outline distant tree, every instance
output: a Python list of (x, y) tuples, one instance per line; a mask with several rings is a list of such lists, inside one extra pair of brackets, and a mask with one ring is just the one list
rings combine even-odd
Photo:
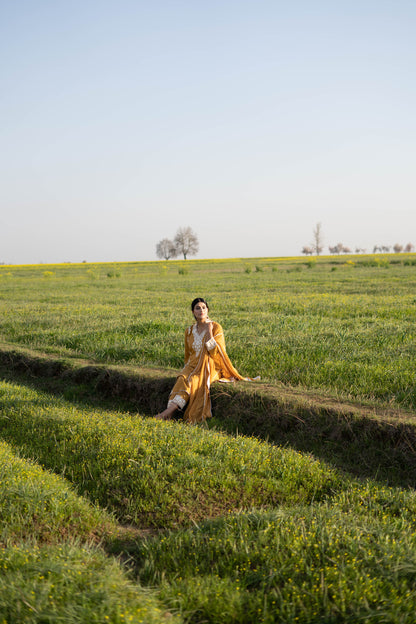
[(323, 250), (323, 240), (321, 228), (321, 223), (317, 223), (313, 231), (313, 242), (312, 248), (318, 257)]
[(415, 246), (411, 243), (407, 243), (404, 249), (404, 251), (408, 253), (413, 252), (414, 252), (415, 248)]
[(393, 246), (393, 249), (395, 253), (399, 253), (403, 251), (403, 246), (397, 243)]
[(351, 253), (351, 249), (348, 247), (343, 245), (341, 251), (342, 253), (346, 254)]
[(389, 253), (391, 249), (391, 247), (386, 245), (384, 245), (380, 247), (380, 251), (382, 251), (384, 253)]
[(165, 238), (157, 243), (156, 248), (156, 254), (158, 258), (168, 260), (177, 256), (178, 252), (174, 242), (169, 239)]
[(177, 253), (182, 253), (185, 261), (188, 255), (196, 255), (199, 249), (199, 244), (197, 236), (190, 227), (185, 227), (178, 230), (175, 237), (174, 242)]
[(313, 250), (312, 247), (308, 246), (304, 246), (302, 249), (302, 254), (308, 255), (312, 255), (313, 254)]
[(344, 251), (344, 245), (341, 243), (339, 243), (334, 246), (329, 246), (328, 248), (331, 254), (339, 254)]

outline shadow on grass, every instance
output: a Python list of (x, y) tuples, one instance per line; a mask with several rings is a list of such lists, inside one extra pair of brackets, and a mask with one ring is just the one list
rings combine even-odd
[[(335, 467), (359, 478), (372, 478), (385, 484), (404, 487), (416, 487), (416, 423), (408, 422), (393, 417), (381, 417), (367, 409), (335, 402), (306, 401), (294, 396), (288, 396), (284, 389), (250, 383), (232, 385), (215, 384), (212, 389), (213, 417), (208, 423), (209, 427), (229, 433), (253, 436), (303, 452), (307, 452)], [(62, 397), (83, 407), (96, 407), (151, 416), (163, 409), (175, 377), (160, 371), (122, 369), (100, 365), (87, 365), (11, 350), (0, 350), (0, 375), (5, 380), (26, 385)]]

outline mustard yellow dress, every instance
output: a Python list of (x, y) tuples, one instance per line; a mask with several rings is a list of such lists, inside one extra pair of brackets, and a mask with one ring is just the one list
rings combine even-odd
[(211, 415), (210, 385), (216, 381), (231, 381), (249, 379), (241, 376), (232, 364), (226, 352), (223, 330), (219, 323), (213, 322), (213, 338), (206, 342), (206, 333), (199, 334), (196, 323), (190, 326), (185, 332), (185, 365), (178, 377), (169, 397), (168, 406), (174, 403), (181, 409), (186, 408), (184, 415), (184, 421), (191, 423), (202, 422)]

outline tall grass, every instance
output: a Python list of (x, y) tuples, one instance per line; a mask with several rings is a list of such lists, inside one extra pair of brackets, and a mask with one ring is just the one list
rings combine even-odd
[(320, 505), (308, 507), (236, 515), (203, 525), (197, 528), (147, 542), (143, 545), (138, 558), (138, 576), (141, 582), (161, 585), (161, 595), (184, 614), (190, 614), (190, 622), (250, 624), (254, 622), (281, 623), (340, 622), (413, 622), (416, 603), (414, 580), (416, 571), (416, 533), (413, 526), (401, 520), (380, 522), (367, 518), (358, 519), (350, 512), (343, 512)]
[(99, 546), (99, 541), (119, 530), (113, 519), (104, 510), (93, 506), (85, 499), (78, 497), (65, 479), (42, 469), (39, 465), (17, 456), (8, 445), (0, 441), (0, 622), (10, 624), (42, 624), (59, 622), (74, 623), (130, 622), (136, 624), (179, 621), (163, 607), (155, 593), (131, 582), (119, 562), (109, 559)]
[(32, 542), (0, 548), (0, 621), (9, 624), (53, 624), (62, 622), (66, 624), (102, 624), (107, 621), (116, 624), (160, 624), (164, 622), (175, 624), (182, 621), (167, 611), (159, 601), (156, 593), (142, 588), (136, 583), (132, 583), (118, 562), (107, 557), (101, 549), (69, 542), (58, 544), (37, 544)]
[(305, 455), (245, 437), (230, 438), (224, 434), (192, 427), (184, 427), (179, 423), (166, 423), (97, 411), (75, 409), (69, 404), (32, 390), (24, 390), (15, 385), (0, 383), (0, 409), (6, 417), (0, 420), (0, 433), (3, 438), (46, 467), (60, 473), (77, 485), (79, 492), (115, 513), (121, 522), (132, 522), (141, 527), (175, 527), (238, 510), (320, 500), (330, 495), (340, 481), (335, 472)]
[(64, 479), (43, 469), (37, 464), (16, 456), (5, 442), (0, 441), (0, 515), (2, 522), (0, 529), (0, 542), (35, 539), (44, 542), (57, 541), (63, 537), (68, 536), (86, 541), (94, 541), (97, 536), (114, 528), (114, 521), (101, 510), (95, 508), (85, 499), (80, 498)]
[[(229, 436), (200, 427), (161, 422), (104, 410), (75, 408), (71, 403), (25, 387), (2, 382), (0, 392), (0, 435), (10, 443), (0, 445), (3, 547), (0, 551), (0, 616), (7, 622), (140, 622), (227, 623), (366, 622), (413, 623), (416, 606), (416, 492), (350, 478), (309, 456), (253, 439)], [(117, 530), (107, 511), (112, 511), (121, 521), (159, 529), (147, 538), (131, 528)], [(84, 544), (90, 535), (103, 538), (107, 553), (124, 556), (128, 569), (110, 557), (98, 545)], [(74, 488), (101, 508), (76, 497)], [(73, 533), (67, 534), (71, 516), (74, 522)], [(45, 467), (61, 474), (54, 476)]]

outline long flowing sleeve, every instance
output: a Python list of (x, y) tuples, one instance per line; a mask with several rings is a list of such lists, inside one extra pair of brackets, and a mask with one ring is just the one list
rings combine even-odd
[(240, 380), (244, 379), (233, 365), (226, 351), (224, 333), (220, 324), (214, 323), (213, 335), (216, 345), (213, 349), (209, 351), (209, 355), (214, 361), (217, 374), (214, 376), (218, 379), (231, 380)]

